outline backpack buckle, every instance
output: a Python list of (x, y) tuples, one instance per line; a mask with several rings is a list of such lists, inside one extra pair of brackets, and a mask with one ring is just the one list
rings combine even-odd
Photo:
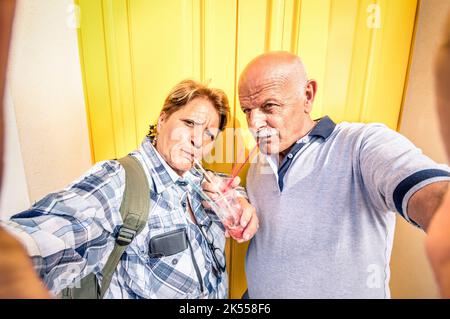
[(137, 233), (136, 231), (122, 226), (120, 230), (116, 239), (116, 243), (121, 246), (125, 246), (130, 244), (133, 240)]

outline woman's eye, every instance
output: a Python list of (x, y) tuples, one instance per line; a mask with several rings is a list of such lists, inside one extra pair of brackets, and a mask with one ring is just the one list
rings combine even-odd
[(195, 121), (189, 120), (184, 120), (185, 124), (190, 127), (193, 127), (195, 123), (193, 122)]
[(210, 141), (214, 141), (215, 140), (215, 136), (211, 133), (209, 132), (205, 132), (204, 134), (206, 139)]

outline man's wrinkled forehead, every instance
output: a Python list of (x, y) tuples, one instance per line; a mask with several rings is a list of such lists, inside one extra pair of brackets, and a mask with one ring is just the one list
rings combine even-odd
[(280, 91), (286, 86), (289, 80), (289, 75), (285, 72), (270, 71), (272, 72), (256, 72), (244, 74), (241, 78), (239, 84), (239, 96), (240, 100), (253, 100), (266, 95), (275, 94)]

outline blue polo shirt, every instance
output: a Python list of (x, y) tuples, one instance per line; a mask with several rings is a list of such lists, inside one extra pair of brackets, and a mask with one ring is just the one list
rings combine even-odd
[(246, 259), (246, 273), (250, 298), (389, 298), (389, 266), (394, 234), (396, 211), (409, 222), (415, 224), (409, 217), (406, 209), (409, 198), (421, 188), (431, 183), (450, 179), (449, 168), (445, 165), (439, 165), (426, 156), (406, 138), (382, 124), (341, 123), (336, 125), (329, 117), (323, 117), (308, 135), (298, 140), (279, 166), (276, 156), (259, 156), (257, 162), (251, 165), (247, 178), (247, 190), (250, 201), (256, 208), (260, 223), (260, 229), (250, 244)]

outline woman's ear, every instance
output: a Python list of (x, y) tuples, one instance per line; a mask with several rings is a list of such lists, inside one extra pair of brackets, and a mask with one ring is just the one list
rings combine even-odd
[(159, 131), (164, 123), (165, 123), (166, 117), (167, 117), (165, 112), (161, 112), (159, 118), (158, 117), (157, 127), (157, 131)]

